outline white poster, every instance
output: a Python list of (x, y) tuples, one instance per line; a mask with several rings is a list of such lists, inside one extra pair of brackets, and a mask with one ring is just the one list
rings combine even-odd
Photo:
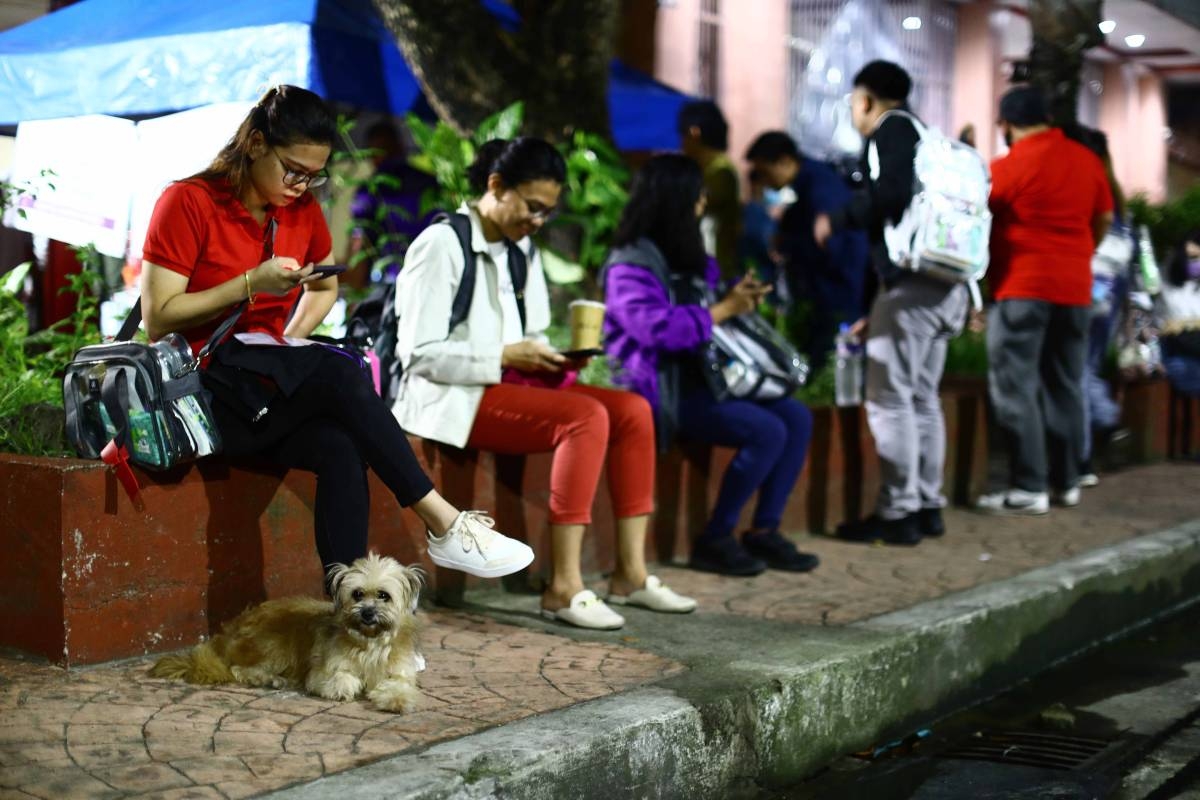
[(132, 197), (129, 238), (131, 258), (140, 258), (146, 231), (155, 205), (163, 189), (171, 182), (190, 176), (206, 168), (226, 143), (231, 139), (254, 104), (250, 102), (214, 104), (140, 122), (137, 126), (137, 159), (130, 177)]
[(118, 257), (125, 256), (130, 209), (133, 165), (135, 161), (136, 133), (134, 122), (99, 114), (79, 117), (23, 122), (18, 127), (11, 176), (12, 183), (31, 188), (5, 216), (5, 225), (75, 245), (93, 244), (101, 253)]

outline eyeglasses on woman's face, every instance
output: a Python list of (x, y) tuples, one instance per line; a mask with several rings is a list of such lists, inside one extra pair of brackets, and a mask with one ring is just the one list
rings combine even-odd
[(526, 208), (528, 216), (533, 220), (544, 222), (548, 221), (556, 214), (558, 210), (556, 206), (548, 206), (538, 200), (527, 197), (515, 189), (511, 190), (519, 197), (524, 204)]
[(275, 155), (284, 171), (282, 181), (286, 187), (294, 187), (304, 184), (309, 189), (321, 186), (329, 179), (325, 168), (311, 173), (295, 169), (287, 164), (274, 147), (269, 148)]

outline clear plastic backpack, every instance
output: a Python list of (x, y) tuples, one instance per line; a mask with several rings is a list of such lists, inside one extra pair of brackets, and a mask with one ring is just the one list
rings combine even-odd
[[(914, 193), (912, 201), (898, 222), (884, 226), (884, 236), (890, 259), (899, 267), (929, 274), (947, 281), (968, 283), (977, 296), (976, 284), (985, 275), (989, 261), (989, 241), (992, 217), (988, 205), (991, 183), (989, 167), (975, 149), (925, 126), (911, 114), (897, 109), (884, 114), (879, 122), (891, 115), (903, 116), (911, 121), (920, 138), (914, 158)], [(878, 180), (880, 167), (877, 149), (873, 141), (868, 151), (868, 164), (871, 180)]]

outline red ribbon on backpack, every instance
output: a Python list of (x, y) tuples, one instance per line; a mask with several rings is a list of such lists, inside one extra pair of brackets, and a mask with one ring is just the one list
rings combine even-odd
[(144, 504), (140, 494), (140, 488), (136, 476), (130, 467), (128, 450), (126, 446), (117, 444), (115, 440), (111, 440), (101, 451), (101, 458), (102, 462), (112, 467), (115, 474), (137, 511), (144, 511)]

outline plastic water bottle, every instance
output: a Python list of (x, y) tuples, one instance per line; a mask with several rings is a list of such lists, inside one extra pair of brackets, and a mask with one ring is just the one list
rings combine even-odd
[(1142, 285), (1144, 290), (1151, 295), (1157, 295), (1161, 289), (1161, 277), (1148, 227), (1144, 224), (1139, 227), (1139, 266), (1141, 271)]
[(835, 383), (835, 404), (840, 407), (851, 407), (861, 405), (863, 400), (863, 371), (864, 367), (863, 346), (849, 332), (849, 324), (843, 323), (840, 327), (836, 342)]

